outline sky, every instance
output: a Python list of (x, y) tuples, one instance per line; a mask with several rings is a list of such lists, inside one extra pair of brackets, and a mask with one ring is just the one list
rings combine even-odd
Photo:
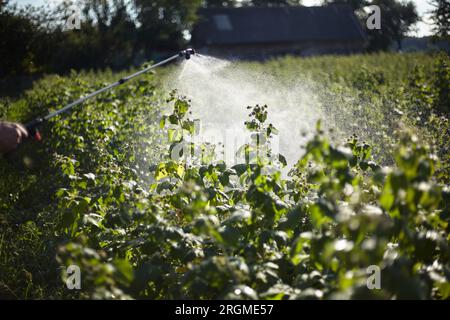
[[(431, 25), (426, 13), (431, 9), (431, 7), (428, 2), (430, 0), (412, 0), (416, 5), (418, 10), (419, 16), (425, 21), (417, 23), (416, 29), (409, 35), (416, 36), (426, 36), (431, 34), (432, 25)], [(22, 5), (32, 4), (33, 5), (41, 5), (47, 3), (60, 3), (64, 1), (62, 0), (12, 0), (11, 3), (16, 3)], [(303, 4), (306, 6), (316, 5), (320, 5), (321, 0), (303, 0)]]

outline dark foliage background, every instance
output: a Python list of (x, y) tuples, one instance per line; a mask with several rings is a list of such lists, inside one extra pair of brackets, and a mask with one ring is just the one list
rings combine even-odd
[[(153, 1), (141, 0), (99, 0), (85, 1), (79, 0), (65, 3), (57, 7), (18, 7), (4, 0), (0, 3), (0, 78), (13, 77), (24, 75), (50, 73), (66, 73), (72, 69), (123, 69), (133, 65), (138, 65), (150, 59), (158, 59), (189, 44), (189, 33), (197, 18), (196, 12), (200, 7), (235, 6), (285, 6), (302, 4), (297, 0), (251, 0), (240, 2), (233, 0), (160, 0)], [(323, 0), (324, 5), (335, 3), (345, 3), (351, 5), (362, 18), (363, 24), (368, 15), (361, 10), (365, 6), (372, 4), (380, 5), (382, 12), (382, 30), (368, 31), (369, 41), (368, 51), (387, 51), (394, 42), (400, 47), (402, 39), (419, 18), (413, 2), (402, 2), (395, 0)], [(65, 22), (72, 13), (71, 4), (80, 8), (82, 29), (78, 30), (65, 30)], [(436, 17), (441, 25), (436, 31), (440, 36), (447, 26), (436, 10)]]

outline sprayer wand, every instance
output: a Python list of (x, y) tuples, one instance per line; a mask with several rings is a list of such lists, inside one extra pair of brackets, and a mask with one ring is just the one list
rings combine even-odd
[(26, 128), (30, 137), (32, 137), (39, 141), (41, 138), (38, 128), (45, 122), (52, 118), (70, 110), (76, 106), (91, 98), (95, 97), (99, 94), (109, 90), (122, 84), (149, 71), (158, 67), (169, 63), (173, 61), (183, 57), (188, 61), (192, 55), (196, 54), (195, 49), (188, 48), (171, 57), (164, 60), (139, 71), (133, 74), (122, 78), (116, 82), (80, 98), (77, 100), (54, 112), (49, 114), (44, 117), (37, 118), (25, 125)]

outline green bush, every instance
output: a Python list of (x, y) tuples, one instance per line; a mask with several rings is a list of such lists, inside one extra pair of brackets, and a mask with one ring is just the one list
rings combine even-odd
[[(261, 64), (247, 64), (249, 68), (272, 68), (287, 82), (298, 66), (313, 72), (317, 81), (330, 90), (325, 100), (350, 93), (373, 107), (364, 114), (357, 114), (357, 106), (343, 102), (330, 105), (330, 110), (343, 117), (350, 114), (365, 118), (379, 135), (353, 130), (354, 135), (344, 138), (345, 130), (330, 140), (326, 131), (327, 123), (318, 123), (315, 135), (308, 141), (304, 154), (286, 175), (282, 173), (287, 162), (283, 156), (272, 152), (270, 142), (279, 130), (266, 121), (271, 106), (259, 105), (249, 107), (249, 119), (244, 123), (252, 142), (239, 148), (245, 162), (231, 167), (216, 159), (216, 147), (207, 143), (193, 143), (189, 136), (197, 134), (195, 122), (190, 116), (190, 101), (174, 90), (165, 100), (153, 75), (105, 94), (69, 115), (50, 122), (44, 129), (42, 143), (25, 146), (12, 159), (2, 159), (0, 166), (0, 296), (4, 298), (98, 298), (117, 299), (140, 298), (163, 299), (185, 298), (194, 299), (448, 299), (450, 294), (449, 243), (450, 190), (449, 185), (448, 118), (438, 110), (448, 79), (436, 65), (448, 65), (448, 57), (384, 55), (385, 66), (374, 69), (370, 65), (382, 58), (377, 55), (340, 58), (286, 59)], [(73, 74), (67, 78), (47, 77), (17, 101), (3, 101), (0, 107), (1, 116), (22, 120), (58, 107), (103, 85), (93, 74)], [(67, 290), (64, 271), (68, 265), (78, 265), (82, 272), (82, 290)], [(381, 289), (370, 290), (367, 285), (369, 266), (377, 266), (381, 272)], [(366, 66), (353, 72), (344, 71), (350, 63)], [(169, 155), (181, 146), (185, 147), (177, 160)], [(410, 75), (407, 71), (414, 60), (417, 70)], [(25, 170), (18, 165), (22, 161), (31, 168)]]

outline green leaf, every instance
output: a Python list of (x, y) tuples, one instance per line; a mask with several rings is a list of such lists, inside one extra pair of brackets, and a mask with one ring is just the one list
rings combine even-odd
[(115, 259), (113, 262), (116, 271), (115, 273), (116, 275), (118, 280), (124, 285), (130, 284), (132, 281), (134, 277), (133, 269), (131, 265), (127, 260), (121, 259)]
[(283, 155), (279, 154), (278, 157), (279, 162), (285, 167), (287, 166), (287, 161), (285, 157)]
[(297, 227), (301, 223), (301, 219), (304, 214), (300, 207), (297, 207), (287, 213), (286, 216), (285, 220), (281, 221), (278, 226), (278, 229), (283, 230), (292, 230)]
[(159, 124), (160, 129), (163, 129), (165, 126), (166, 120), (166, 116), (163, 116), (160, 121)]

